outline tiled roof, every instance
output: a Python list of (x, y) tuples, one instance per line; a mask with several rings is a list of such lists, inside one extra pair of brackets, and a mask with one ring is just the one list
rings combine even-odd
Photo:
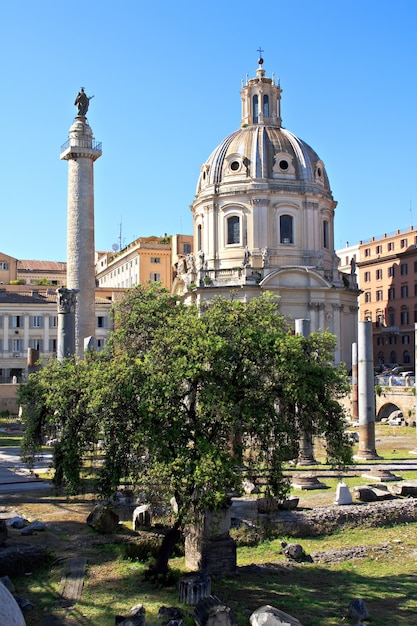
[(66, 272), (66, 262), (49, 261), (27, 260), (18, 260), (17, 267), (18, 271), (33, 271), (56, 272)]
[(0, 290), (0, 306), (2, 303), (17, 304), (51, 304), (56, 303), (56, 293), (37, 293), (32, 291), (22, 292), (16, 292), (4, 291)]
[[(8, 304), (26, 304), (31, 305), (48, 304), (52, 304), (56, 305), (57, 297), (55, 290), (51, 289), (37, 294), (36, 290), (21, 291), (17, 292), (4, 290), (0, 290), (0, 306), (5, 303)], [(95, 295), (95, 304), (106, 304), (111, 306), (112, 302), (106, 298)]]

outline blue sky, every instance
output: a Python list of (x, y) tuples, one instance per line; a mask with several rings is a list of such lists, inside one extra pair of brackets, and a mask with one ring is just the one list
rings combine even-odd
[(0, 98), (0, 251), (21, 259), (66, 260), (67, 163), (59, 160), (60, 146), (65, 142), (76, 111), (73, 102), (81, 85), (94, 97), (87, 116), (96, 139), (103, 142), (103, 155), (95, 164), (95, 205), (96, 249), (111, 249), (113, 243), (128, 243), (139, 236), (192, 232), (191, 205), (201, 165), (221, 140), (240, 126), (240, 80), (256, 75), (258, 48), (262, 46), (267, 76), (281, 77), (283, 125), (312, 146), (325, 163), (336, 201), (335, 248), (417, 224), (417, 132), (416, 115), (417, 93), (416, 63), (417, 1), (401, 0), (394, 4), (385, 0), (299, 0), (295, 2), (239, 0), (198, 2), (187, 0), (119, 0), (52, 1), (40, 0), (0, 1), (0, 54), (2, 61), (2, 94)]

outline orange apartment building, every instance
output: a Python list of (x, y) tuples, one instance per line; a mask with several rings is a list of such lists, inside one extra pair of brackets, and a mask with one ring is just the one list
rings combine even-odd
[(140, 284), (157, 281), (170, 290), (176, 271), (176, 266), (179, 259), (192, 252), (193, 244), (193, 235), (174, 235), (165, 237), (140, 237), (119, 251), (97, 253), (96, 266), (96, 278), (97, 286), (102, 287), (130, 288)]
[(359, 243), (359, 260), (357, 264), (361, 294), (359, 298), (359, 310), (360, 320), (371, 320), (373, 328), (373, 343), (374, 365), (385, 364), (391, 366), (395, 364), (402, 365), (410, 364), (410, 370), (414, 365), (415, 335), (415, 324), (417, 320), (417, 232), (412, 225), (409, 229), (401, 230)]

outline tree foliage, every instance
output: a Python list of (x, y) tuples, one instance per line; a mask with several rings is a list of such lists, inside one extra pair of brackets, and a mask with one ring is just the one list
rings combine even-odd
[(25, 449), (28, 454), (36, 448), (46, 427), (54, 427), (58, 435), (56, 477), (71, 493), (79, 489), (83, 454), (91, 443), (102, 440), (104, 457), (100, 478), (102, 493), (109, 496), (125, 478), (166, 502), (174, 495), (178, 509), (176, 528), (181, 526), (204, 510), (224, 507), (229, 492), (240, 489), (243, 467), (253, 476), (263, 473), (274, 496), (283, 497), (289, 488), (282, 475), (285, 462), (297, 458), (301, 432), (305, 430), (325, 438), (329, 461), (338, 466), (351, 462), (351, 448), (343, 429), (343, 412), (337, 400), (347, 390), (344, 369), (333, 365), (334, 338), (326, 333), (316, 333), (307, 338), (294, 335), (278, 311), (276, 300), (268, 294), (244, 303), (234, 299), (217, 298), (200, 309), (178, 303), (167, 291), (157, 285), (131, 289), (114, 310), (114, 329), (105, 352), (84, 361), (69, 360), (62, 363), (49, 363), (39, 372), (31, 376), (20, 397), (27, 423)]

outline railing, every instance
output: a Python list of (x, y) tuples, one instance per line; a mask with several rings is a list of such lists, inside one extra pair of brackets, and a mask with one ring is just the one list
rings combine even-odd
[(413, 387), (415, 384), (415, 376), (405, 376), (407, 377), (399, 376), (386, 376), (388, 375), (382, 376), (375, 376), (375, 384), (386, 387)]
[(387, 327), (382, 326), (381, 328), (381, 332), (383, 333), (396, 334), (396, 335), (400, 334), (400, 331), (399, 326), (385, 326)]
[(71, 147), (76, 148), (85, 148), (100, 151), (102, 151), (102, 142), (99, 142), (93, 139), (69, 138), (61, 147), (61, 153)]
[(392, 236), (404, 234), (414, 231), (417, 227), (412, 226), (403, 229), (399, 229), (390, 233), (386, 233), (382, 235), (380, 235), (376, 237), (372, 237), (368, 239), (364, 240), (360, 240), (359, 244), (365, 244), (372, 243), (385, 239), (392, 237)]

